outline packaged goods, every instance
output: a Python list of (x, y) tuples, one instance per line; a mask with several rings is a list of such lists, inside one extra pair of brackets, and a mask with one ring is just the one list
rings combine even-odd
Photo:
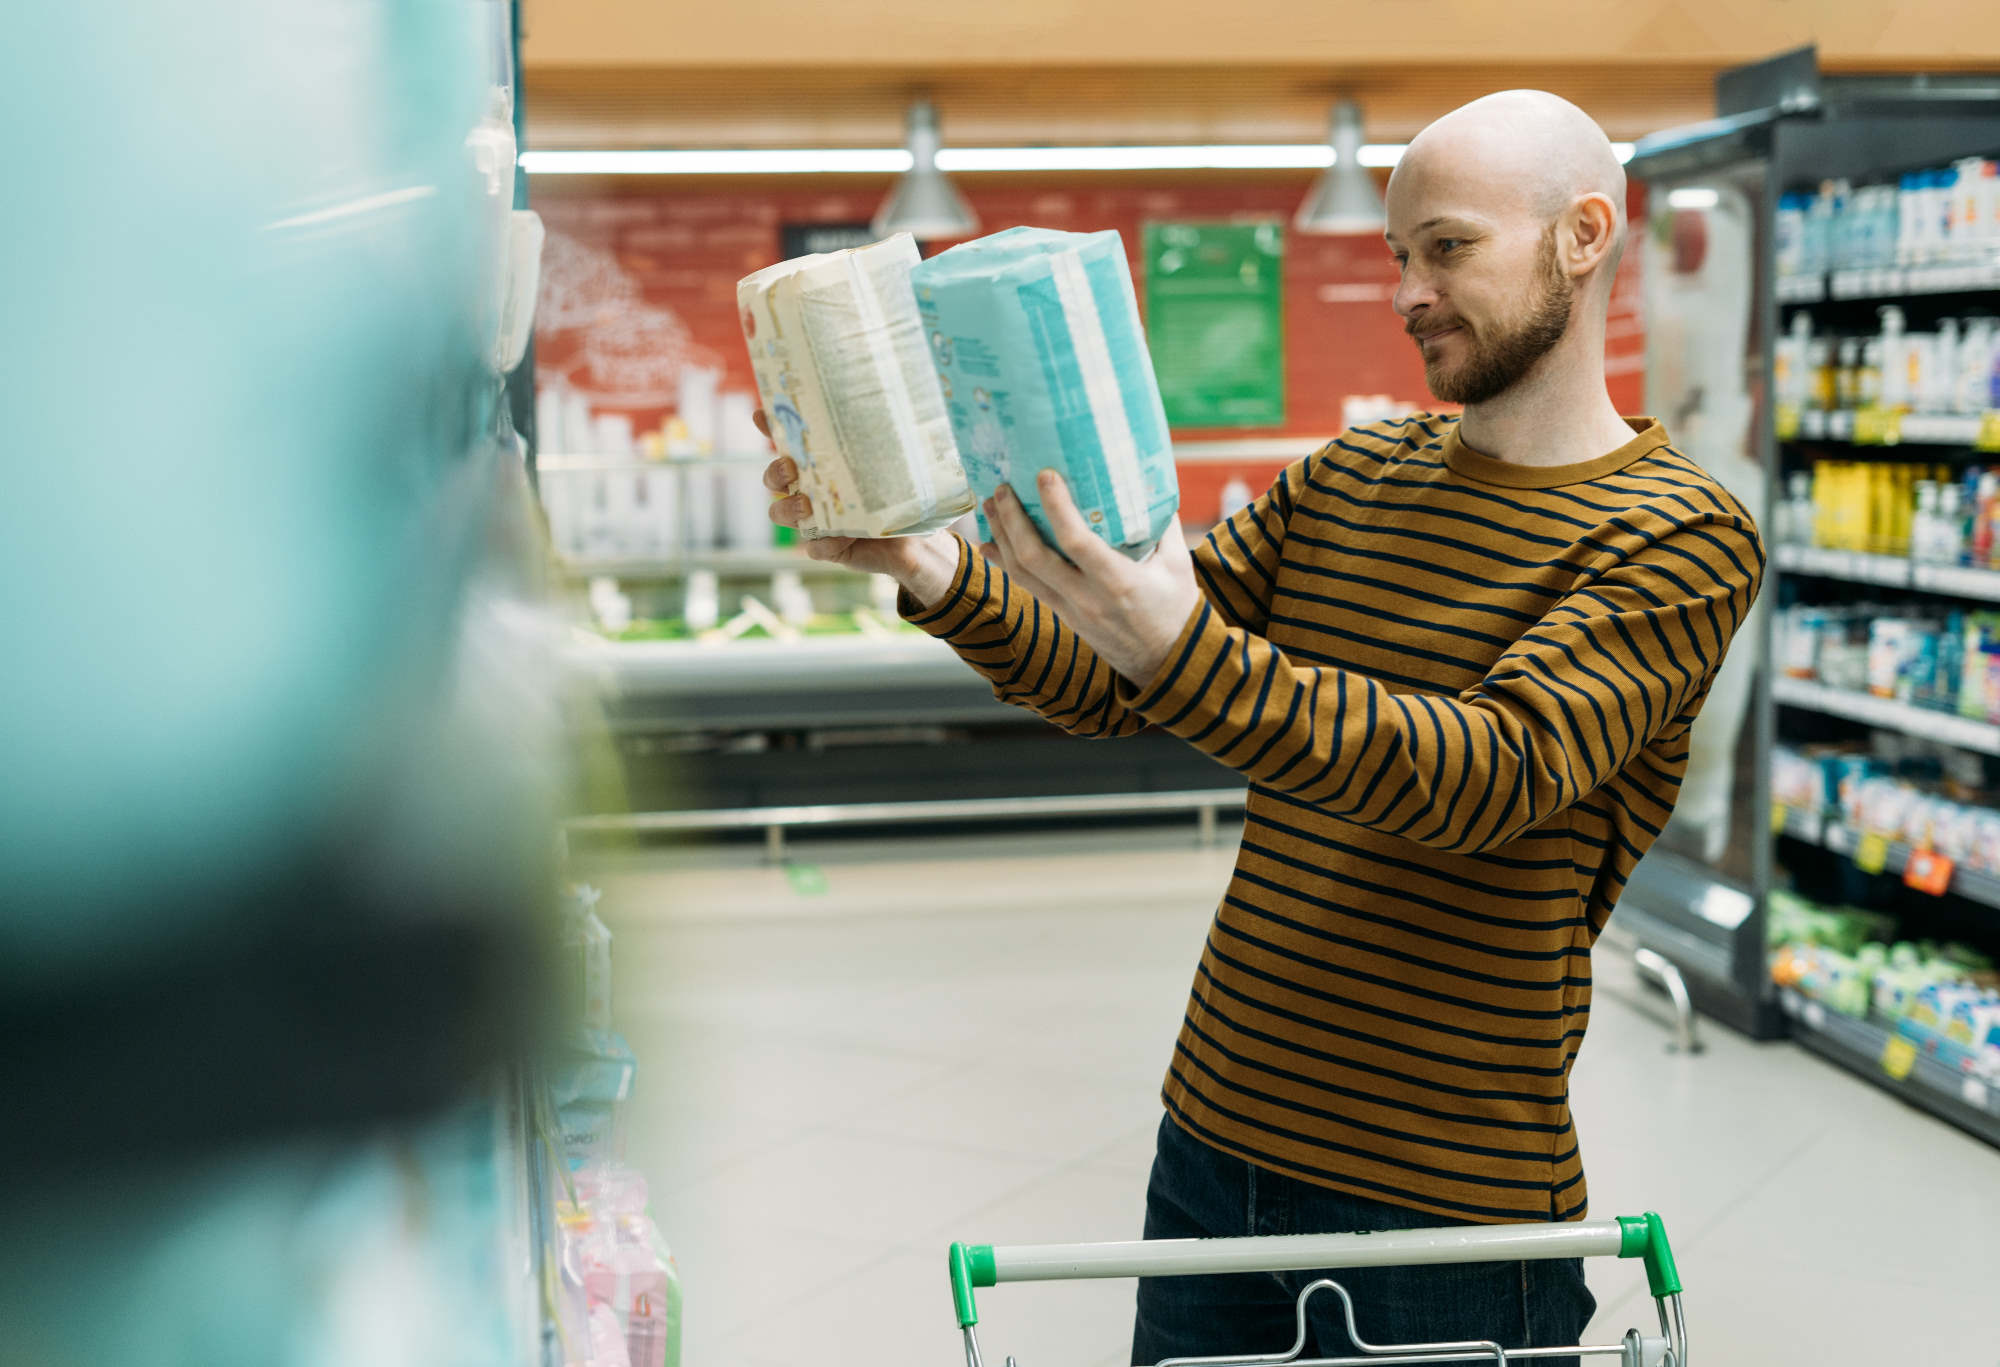
[(1171, 443), (1121, 240), (1115, 231), (1081, 234), (1017, 227), (949, 250), (916, 266), (911, 277), (944, 389), (945, 402), (973, 492), (982, 501), (1003, 483), (1011, 486), (1046, 539), (1054, 539), (1040, 502), (1036, 478), (1044, 467), (1061, 472), (1085, 521), (1105, 542), (1136, 560), (1148, 555), (1177, 512), (1179, 497)]
[(900, 234), (867, 247), (794, 259), (752, 274), (737, 284), (739, 311), (761, 398), (777, 446), (799, 466), (797, 487), (812, 500), (811, 521), (800, 529), (808, 536), (904, 536), (940, 530), (970, 510), (973, 503), (910, 287), (910, 273), (920, 257), (913, 238)]
[(594, 911), (602, 893), (586, 884), (571, 887), (562, 922), (565, 987), (575, 994), (575, 1003), (581, 1023), (591, 1029), (608, 1031), (611, 1026), (611, 933)]

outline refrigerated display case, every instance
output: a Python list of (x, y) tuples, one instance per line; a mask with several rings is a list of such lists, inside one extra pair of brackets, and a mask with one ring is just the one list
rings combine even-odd
[[(1836, 739), (1863, 744), (1873, 732), (1913, 732), (1940, 746), (1994, 753), (1989, 724), (1783, 676), (1775, 627), (1787, 606), (1827, 595), (1830, 582), (1851, 582), (1856, 596), (1889, 595), (1899, 604), (1940, 594), (1989, 599), (1999, 582), (1985, 566), (1918, 564), (1888, 545), (1833, 550), (1791, 535), (1802, 513), (1786, 481), (1828, 458), (1965, 464), (1992, 423), (1981, 414), (1919, 411), (1883, 418), (1879, 406), (1800, 410), (1788, 339), (1802, 310), (1852, 331), (1881, 304), (1898, 303), (1916, 319), (1992, 310), (1999, 254), (1955, 253), (1952, 260), (1859, 269), (1837, 261), (1799, 270), (1800, 194), (1897, 182), (1906, 175), (2000, 152), (2000, 83), (1991, 79), (1822, 77), (1807, 51), (1719, 81), (1720, 118), (1642, 140), (1627, 170), (1647, 186), (1648, 222), (1632, 225), (1644, 257), (1647, 345), (1646, 402), (1679, 444), (1757, 514), (1770, 555), (1763, 595), (1700, 716), (1679, 809), (1627, 888), (1618, 913), (1626, 931), (1677, 964), (1703, 1010), (1759, 1038), (1791, 1032), (1830, 1057), (1852, 1062), (1856, 1028), (1829, 1034), (1772, 982), (1765, 927), (1772, 892), (1847, 857), (1838, 843), (1807, 843), (1773, 800), (1771, 757), (1780, 744)], [(1974, 1129), (1960, 1097), (1941, 1096), (1937, 1110)], [(1855, 898), (1892, 898), (1879, 884), (1852, 885)], [(1906, 1068), (1887, 1082), (1911, 1096)]]

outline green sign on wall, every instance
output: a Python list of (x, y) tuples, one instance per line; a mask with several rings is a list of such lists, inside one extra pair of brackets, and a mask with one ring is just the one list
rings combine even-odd
[(1168, 421), (1174, 427), (1280, 426), (1284, 419), (1284, 365), (1282, 315), (1282, 224), (1271, 221), (1255, 223), (1148, 223), (1143, 227), (1147, 338)]

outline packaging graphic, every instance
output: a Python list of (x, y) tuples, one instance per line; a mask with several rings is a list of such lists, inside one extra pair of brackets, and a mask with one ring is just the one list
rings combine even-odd
[(1179, 491), (1167, 424), (1121, 239), (1116, 231), (1078, 234), (1022, 226), (956, 247), (916, 266), (911, 277), (972, 493), (982, 502), (1002, 483), (1010, 484), (1045, 537), (1054, 542), (1035, 486), (1038, 471), (1051, 467), (1062, 473), (1084, 518), (1104, 541), (1135, 560), (1147, 557), (1177, 512)]
[(800, 469), (796, 490), (811, 498), (813, 513), (804, 535), (881, 537), (923, 534), (943, 528), (974, 507), (909, 282), (920, 255), (912, 237), (900, 234), (870, 246), (787, 261), (748, 276), (737, 284), (739, 311), (762, 402), (777, 445)]

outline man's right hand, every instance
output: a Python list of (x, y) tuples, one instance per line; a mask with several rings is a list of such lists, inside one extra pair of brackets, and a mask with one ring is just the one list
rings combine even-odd
[[(960, 554), (956, 537), (943, 530), (923, 536), (888, 538), (818, 537), (803, 540), (809, 559), (838, 563), (860, 572), (886, 574), (896, 579), (917, 603), (931, 607), (944, 597), (957, 573)], [(791, 459), (780, 456), (764, 472), (764, 484), (776, 497), (769, 508), (771, 522), (796, 528), (811, 517), (811, 504), (807, 495), (785, 493), (798, 481), (798, 469)], [(753, 416), (760, 431), (770, 437), (769, 421), (761, 408)]]

